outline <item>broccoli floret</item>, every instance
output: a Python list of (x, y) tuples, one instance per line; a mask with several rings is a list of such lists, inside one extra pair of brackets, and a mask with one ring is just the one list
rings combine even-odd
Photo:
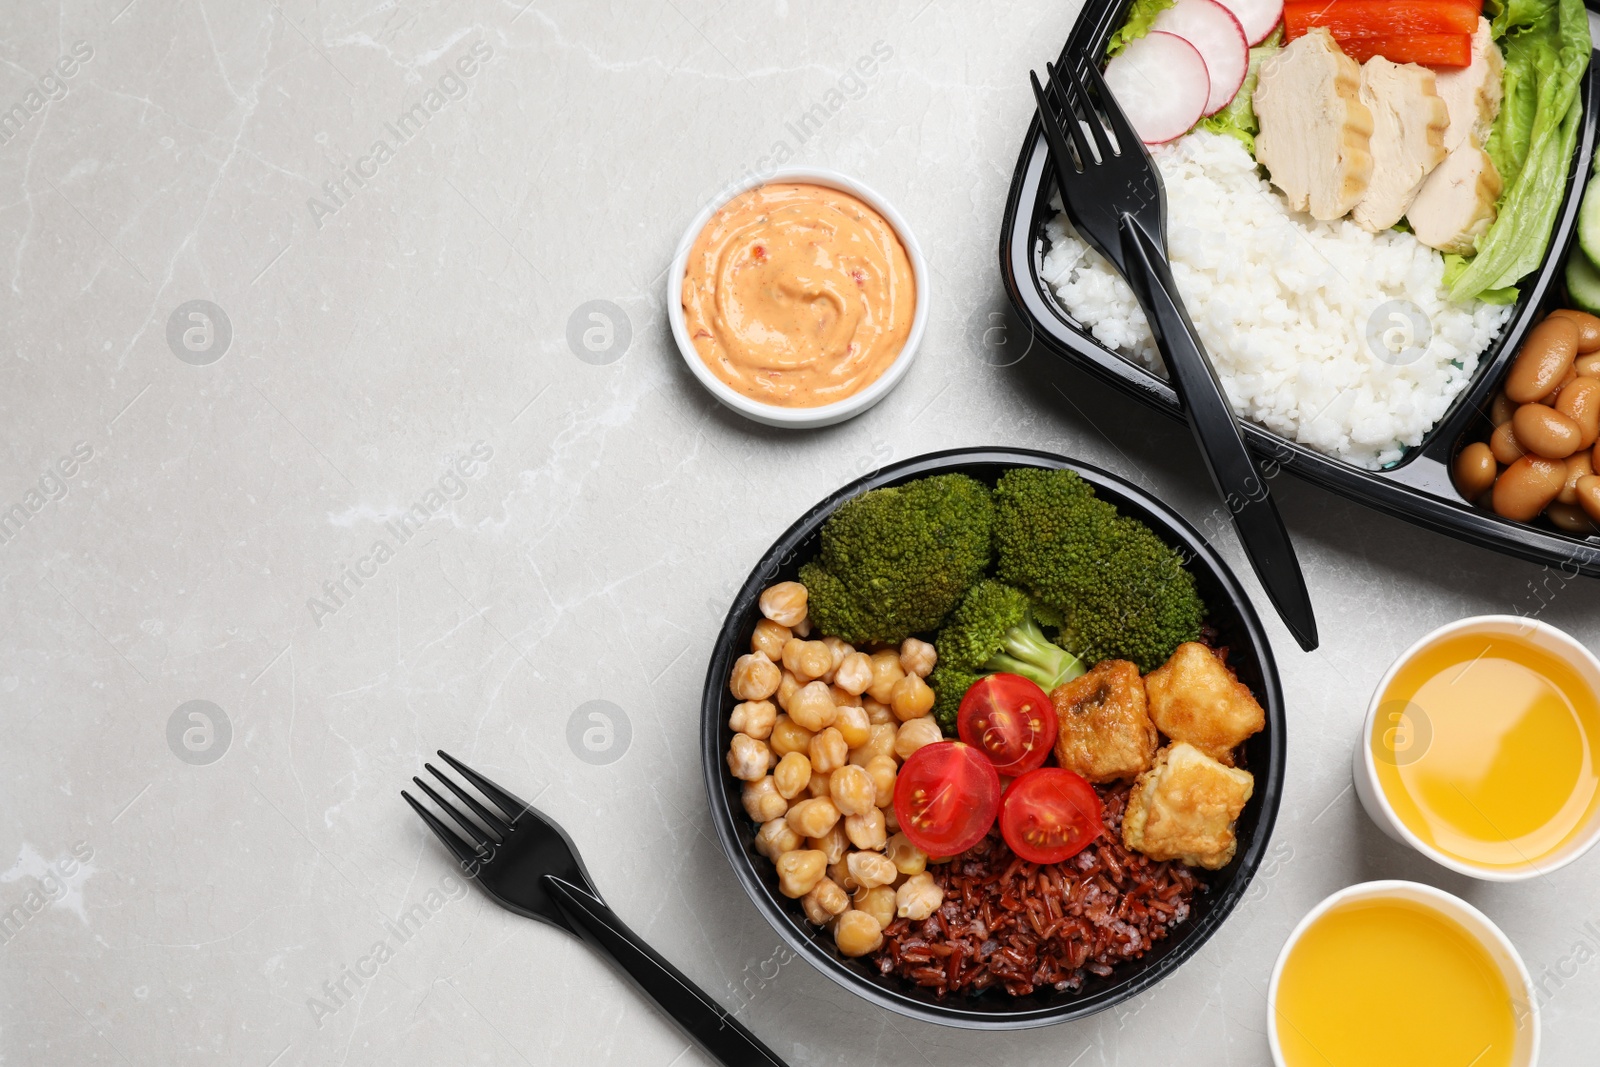
[(989, 488), (964, 474), (935, 475), (899, 486), (872, 490), (842, 505), (823, 525), (820, 558), (800, 568), (799, 580), (808, 587), (811, 618), (823, 632), (855, 644), (878, 642), (896, 643), (913, 634), (934, 631), (990, 563), (993, 505)]
[(1048, 639), (1033, 615), (1027, 595), (1012, 587), (993, 580), (983, 580), (971, 588), (937, 637), (938, 659), (934, 679), (929, 680), (936, 693), (935, 714), (946, 731), (952, 730), (960, 701), (973, 681), (987, 673), (1006, 672), (1028, 677), (1048, 693), (1061, 684), (1086, 672), (1078, 658)]
[(1118, 514), (1114, 506), (1098, 498), (1090, 485), (1073, 472), (1020, 468), (1006, 472), (995, 489), (995, 538), (998, 578), (1030, 594), (1038, 610), (1060, 613), (1060, 643), (1091, 664), (1110, 658), (1130, 660), (1145, 672), (1160, 666), (1180, 643), (1198, 639), (1206, 610), (1181, 556), (1141, 522)]

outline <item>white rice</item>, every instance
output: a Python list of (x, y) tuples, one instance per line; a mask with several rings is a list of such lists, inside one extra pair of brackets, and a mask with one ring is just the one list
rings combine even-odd
[[(1472, 378), (1480, 357), (1511, 315), (1510, 307), (1450, 301), (1442, 284), (1443, 257), (1408, 234), (1391, 230), (1374, 235), (1347, 220), (1322, 223), (1288, 209), (1239, 140), (1198, 130), (1154, 152), (1166, 189), (1170, 256), (1179, 290), (1236, 412), (1292, 440), (1361, 466), (1382, 468), (1422, 441)], [(1046, 223), (1049, 246), (1041, 272), (1068, 312), (1100, 342), (1165, 376), (1143, 313), (1125, 281), (1075, 234), (1063, 213)], [(1407, 320), (1421, 328), (1408, 333)]]

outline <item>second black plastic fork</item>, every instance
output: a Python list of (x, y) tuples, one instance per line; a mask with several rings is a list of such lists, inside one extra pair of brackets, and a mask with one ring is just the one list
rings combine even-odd
[[(1166, 215), (1164, 187), (1154, 163), (1093, 63), (1074, 55), (1061, 71), (1047, 63), (1048, 90), (1029, 72), (1065, 211), (1077, 232), (1126, 279), (1144, 311), (1213, 482), (1228, 509), (1252, 565), (1270, 600), (1301, 647), (1308, 651), (1319, 645), (1315, 615), (1294, 549), (1266, 482), (1250, 455), (1242, 433), (1177, 290), (1166, 254)], [(1093, 85), (1093, 96), (1084, 81), (1084, 74)]]
[(558, 927), (578, 937), (612, 961), (702, 1048), (728, 1067), (784, 1067), (783, 1062), (739, 1022), (633, 933), (602, 900), (570, 839), (559, 826), (503, 788), (441, 750), (437, 753), (491, 803), (492, 809), (429, 763), (424, 766), (477, 818), (476, 822), (419, 776), (412, 781), (461, 828), (458, 833), (403, 789), (401, 794), (490, 897), (508, 910)]

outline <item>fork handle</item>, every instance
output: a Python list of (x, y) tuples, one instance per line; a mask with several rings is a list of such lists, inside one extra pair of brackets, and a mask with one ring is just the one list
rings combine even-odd
[(586, 890), (548, 873), (541, 881), (572, 926), (588, 944), (613, 961), (639, 989), (655, 1001), (668, 1017), (715, 1059), (729, 1067), (786, 1067), (785, 1063), (731, 1015), (629, 929), (608, 906)]
[(1130, 214), (1122, 214), (1119, 226), (1127, 276), (1146, 316), (1182, 406), (1187, 409), (1193, 433), (1215, 487), (1228, 508), (1247, 555), (1267, 595), (1300, 646), (1308, 652), (1318, 646), (1317, 626), (1309, 594), (1291, 541), (1269, 489), (1251, 455), (1216, 374), (1180, 298), (1168, 262), (1160, 244)]

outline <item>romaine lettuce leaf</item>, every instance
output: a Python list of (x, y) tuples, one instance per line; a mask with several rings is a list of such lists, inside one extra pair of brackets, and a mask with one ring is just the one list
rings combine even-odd
[(1283, 48), (1283, 32), (1280, 24), (1264, 41), (1250, 49), (1249, 66), (1245, 80), (1230, 104), (1212, 116), (1202, 119), (1197, 127), (1235, 137), (1254, 155), (1254, 139), (1259, 130), (1259, 123), (1253, 109), (1253, 94), (1257, 83), (1260, 65)]
[(1493, 32), (1505, 55), (1505, 98), (1486, 147), (1505, 184), (1496, 221), (1479, 241), (1476, 256), (1454, 277), (1450, 293), (1455, 300), (1484, 299), (1487, 291), (1508, 289), (1538, 266), (1547, 250), (1575, 146), (1581, 115), (1580, 91), (1591, 48), (1586, 10), (1582, 0), (1486, 0), (1484, 12), (1492, 18)]
[(1175, 5), (1176, 0), (1134, 0), (1124, 24), (1110, 36), (1106, 50), (1106, 57), (1110, 58), (1120, 53), (1128, 43), (1149, 33), (1156, 18), (1165, 10)]

